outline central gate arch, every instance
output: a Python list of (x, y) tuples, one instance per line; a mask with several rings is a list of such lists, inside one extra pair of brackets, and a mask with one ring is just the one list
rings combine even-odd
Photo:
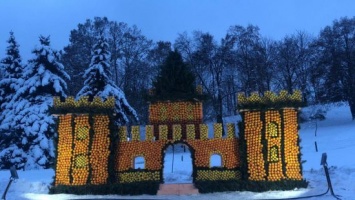
[(194, 181), (193, 174), (195, 166), (194, 161), (194, 150), (188, 143), (181, 141), (176, 141), (178, 142), (170, 143), (166, 144), (162, 150), (163, 160), (162, 175), (162, 179), (165, 184), (182, 183), (193, 183)]

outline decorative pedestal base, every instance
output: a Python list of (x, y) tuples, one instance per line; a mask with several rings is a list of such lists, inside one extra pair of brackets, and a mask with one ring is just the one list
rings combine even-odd
[(199, 194), (199, 191), (197, 190), (193, 184), (160, 184), (160, 186), (157, 195), (186, 195), (195, 194)]

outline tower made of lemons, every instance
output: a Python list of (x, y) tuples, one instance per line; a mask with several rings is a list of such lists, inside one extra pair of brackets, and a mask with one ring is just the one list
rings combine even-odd
[(262, 97), (258, 93), (254, 93), (247, 97), (243, 94), (238, 94), (238, 108), (242, 118), (242, 122), (240, 126), (240, 144), (245, 154), (241, 154), (243, 165), (244, 178), (253, 182), (268, 182), (268, 184), (284, 182), (290, 186), (305, 185), (302, 175), (300, 152), (298, 130), (298, 111), (302, 103), (302, 97), (300, 91), (295, 91), (292, 95), (282, 90), (279, 95), (266, 91)]

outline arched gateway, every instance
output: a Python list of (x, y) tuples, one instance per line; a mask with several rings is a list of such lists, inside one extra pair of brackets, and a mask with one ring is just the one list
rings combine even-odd
[[(228, 180), (237, 180), (241, 177), (239, 168), (240, 164), (239, 160), (238, 141), (235, 135), (235, 129), (234, 124), (227, 124), (227, 135), (222, 137), (222, 124), (214, 124), (213, 129), (214, 134), (213, 138), (208, 138), (208, 126), (202, 123), (202, 102), (160, 102), (149, 105), (150, 114), (149, 118), (152, 125), (148, 125), (144, 127), (136, 126), (132, 126), (129, 133), (127, 127), (119, 127), (119, 133), (120, 139), (117, 146), (115, 170), (118, 183), (127, 183), (139, 181), (157, 181), (160, 183), (186, 182), (195, 183), (201, 181)], [(133, 159), (138, 156), (144, 157), (146, 168), (143, 170), (133, 170)], [(220, 167), (211, 166), (211, 156), (219, 154), (223, 163)], [(179, 165), (185, 168), (179, 173), (186, 173), (183, 178), (178, 177)], [(181, 156), (183, 149), (191, 151), (189, 155)], [(145, 138), (140, 134), (145, 132)], [(129, 134), (130, 139), (126, 139)]]
[(178, 143), (167, 144), (163, 150), (163, 167), (162, 172), (163, 178), (163, 182), (167, 184), (182, 183), (193, 183), (193, 174), (194, 164), (193, 155), (194, 151), (187, 143), (183, 142), (176, 142)]
[[(207, 192), (227, 190), (251, 190), (255, 188), (265, 190), (269, 188), (290, 189), (297, 187), (306, 187), (307, 183), (302, 178), (301, 164), (297, 128), (297, 106), (301, 101), (300, 93), (288, 94), (283, 92), (278, 96), (272, 93), (265, 93), (264, 97), (254, 94), (249, 97), (242, 95), (238, 96), (239, 107), (242, 118), (239, 128), (239, 139), (235, 133), (235, 124), (227, 124), (226, 128), (219, 124), (213, 124), (213, 138), (208, 137), (209, 133), (208, 126), (202, 123), (202, 103), (197, 101), (189, 102), (157, 102), (149, 105), (149, 117), (150, 125), (126, 127), (118, 127), (118, 139), (114, 139), (117, 134), (117, 128), (111, 129), (110, 122), (114, 104), (112, 98), (104, 102), (97, 98), (90, 102), (85, 99), (75, 101), (72, 97), (63, 102), (57, 97), (54, 101), (53, 113), (59, 113), (58, 122), (58, 140), (55, 185), (51, 190), (55, 193), (69, 192), (81, 194), (90, 191), (98, 194), (105, 193), (130, 194), (156, 194), (160, 183), (169, 182), (165, 176), (165, 170), (175, 169), (175, 165), (165, 165), (166, 153), (174, 145), (174, 150), (183, 144), (191, 151), (191, 164), (186, 164), (192, 168), (191, 182), (202, 192)], [(226, 135), (222, 136), (222, 128), (226, 129)]]

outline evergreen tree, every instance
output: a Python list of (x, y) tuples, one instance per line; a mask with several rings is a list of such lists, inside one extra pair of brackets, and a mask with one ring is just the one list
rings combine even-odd
[(191, 100), (197, 96), (194, 83), (195, 81), (195, 77), (186, 63), (184, 63), (181, 54), (175, 50), (170, 52), (163, 64), (160, 68), (159, 74), (153, 82), (153, 85), (155, 89), (155, 97), (152, 97), (156, 100)]
[(7, 107), (13, 96), (16, 92), (18, 88), (19, 83), (23, 82), (22, 75), (23, 71), (23, 67), (21, 63), (21, 59), (19, 51), (19, 46), (16, 40), (13, 32), (11, 30), (10, 36), (7, 42), (9, 44), (6, 51), (6, 57), (0, 61), (3, 74), (3, 78), (0, 82), (0, 106), (2, 111), (0, 115), (0, 169), (6, 168), (7, 169), (14, 165), (20, 164), (23, 160), (23, 152), (19, 151), (17, 146), (15, 142), (17, 138), (8, 128), (2, 126), (2, 123), (6, 116), (5, 114), (9, 112)]
[(104, 37), (102, 35), (98, 41), (93, 47), (91, 62), (88, 68), (85, 72), (83, 77), (85, 80), (83, 88), (78, 92), (77, 97), (87, 96), (91, 99), (96, 96), (100, 97), (104, 100), (111, 96), (115, 98), (115, 124), (118, 125), (126, 124), (131, 121), (131, 119), (138, 121), (138, 118), (136, 112), (130, 105), (126, 99), (125, 95), (121, 89), (110, 79), (111, 74), (110, 67), (110, 58), (111, 54), (109, 50), (109, 46)]
[(17, 79), (22, 78), (23, 67), (21, 64), (21, 59), (19, 51), (19, 46), (17, 43), (13, 32), (10, 32), (10, 37), (8, 41), (9, 45), (6, 50), (7, 54), (7, 55), (4, 59), (0, 61), (2, 70), (3, 72), (3, 78), (0, 82), (0, 105), (3, 110), (5, 106), (6, 108), (6, 103), (10, 101), (12, 96), (16, 91), (16, 87), (15, 86), (17, 82)]
[(69, 75), (64, 71), (64, 67), (59, 61), (59, 54), (50, 47), (50, 42), (49, 37), (40, 36), (39, 40), (41, 45), (33, 51), (35, 58), (29, 61), (28, 65), (25, 67), (23, 75), (24, 79), (8, 106), (11, 110), (6, 115), (6, 119), (4, 119), (3, 124), (14, 131), (18, 139), (17, 138), (16, 144), (19, 149), (15, 152), (21, 152), (25, 155), (22, 159), (23, 165), (17, 165), (17, 167), (25, 167), (26, 169), (41, 168), (48, 168), (53, 163), (54, 155), (53, 137), (54, 133), (53, 125), (55, 124), (52, 116), (50, 115), (49, 110), (53, 103), (53, 96), (66, 97), (66, 79), (69, 80)]

